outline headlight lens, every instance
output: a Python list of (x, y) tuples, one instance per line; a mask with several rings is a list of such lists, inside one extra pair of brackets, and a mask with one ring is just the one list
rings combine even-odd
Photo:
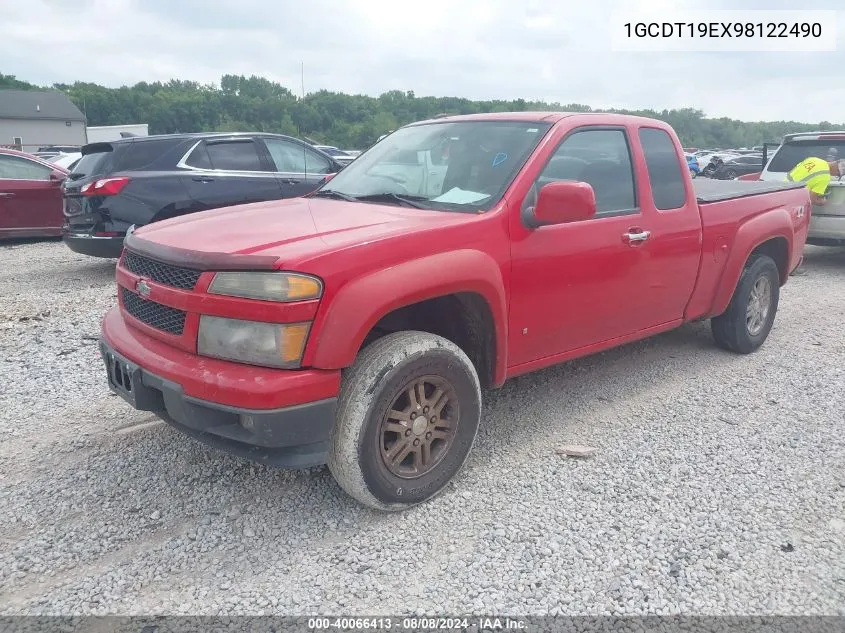
[(297, 368), (300, 364), (311, 323), (280, 324), (232, 319), (206, 315), (200, 315), (197, 352), (201, 355), (251, 364), (281, 368)]
[(295, 273), (279, 272), (221, 272), (216, 274), (208, 289), (209, 293), (270, 301), (289, 302), (316, 299), (322, 295), (322, 281), (312, 276)]

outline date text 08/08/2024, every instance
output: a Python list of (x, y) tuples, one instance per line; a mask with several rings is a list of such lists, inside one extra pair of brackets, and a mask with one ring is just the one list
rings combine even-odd
[(382, 617), (315, 617), (308, 619), (307, 626), (308, 630), (317, 631), (328, 630), (404, 630), (408, 631), (441, 630), (464, 631), (468, 629), (479, 631), (510, 630), (525, 630), (526, 624), (524, 620), (505, 617), (411, 617), (398, 618)]

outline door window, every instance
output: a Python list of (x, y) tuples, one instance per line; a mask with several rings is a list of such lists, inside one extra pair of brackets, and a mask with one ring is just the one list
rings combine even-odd
[(41, 164), (18, 156), (6, 155), (0, 155), (0, 179), (27, 180), (49, 180), (50, 174), (52, 170), (48, 167)]
[[(243, 171), (266, 171), (262, 164), (255, 143), (251, 140), (246, 141), (229, 141), (204, 143), (205, 152), (197, 155), (197, 151), (204, 145), (198, 146), (187, 162), (192, 166), (201, 167), (190, 160), (196, 155), (202, 158), (201, 162), (216, 170)], [(209, 168), (204, 166), (200, 168)]]
[(653, 128), (640, 128), (639, 135), (644, 154), (655, 207), (659, 210), (665, 210), (676, 209), (684, 206), (686, 199), (686, 191), (680, 164), (674, 143), (668, 133), (664, 130)]
[(280, 139), (264, 138), (264, 142), (276, 166), (277, 171), (287, 173), (303, 173), (326, 174), (332, 172), (331, 165), (328, 159), (301, 145)]
[(591, 185), (595, 194), (597, 206), (597, 216), (620, 215), (636, 212), (637, 205), (631, 156), (626, 134), (623, 130), (596, 129), (575, 132), (566, 137), (549, 161), (535, 184), (533, 195), (543, 186), (551, 182), (565, 180), (585, 182)]

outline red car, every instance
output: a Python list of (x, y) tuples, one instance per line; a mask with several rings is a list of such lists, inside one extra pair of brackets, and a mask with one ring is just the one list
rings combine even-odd
[(44, 160), (26, 153), (10, 149), (0, 148), (0, 238), (60, 236), (63, 221), (61, 184), (70, 172)]
[[(660, 120), (611, 114), (521, 113), (455, 116), (407, 125), (376, 144), (310, 196), (206, 211), (149, 224), (128, 235), (116, 272), (119, 301), (103, 321), (101, 347), (110, 387), (138, 410), (150, 411), (194, 438), (267, 465), (303, 467), (326, 463), (342, 488), (366, 506), (393, 511), (419, 503), (441, 491), (465, 463), (482, 419), (482, 388), (498, 388), (509, 378), (661, 333), (692, 321), (710, 319), (716, 345), (737, 353), (749, 354), (763, 345), (773, 325), (781, 289), (802, 258), (811, 207), (808, 191), (799, 183), (692, 180), (675, 131)], [(437, 161), (444, 143), (449, 143), (448, 163)]]

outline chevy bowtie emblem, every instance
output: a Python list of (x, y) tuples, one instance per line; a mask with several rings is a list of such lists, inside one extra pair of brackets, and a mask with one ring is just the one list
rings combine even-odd
[(144, 279), (140, 279), (136, 285), (136, 289), (139, 295), (143, 297), (147, 297), (150, 295), (151, 289), (150, 287)]
[(796, 215), (799, 219), (803, 217), (805, 212), (805, 209), (803, 205), (796, 208)]

